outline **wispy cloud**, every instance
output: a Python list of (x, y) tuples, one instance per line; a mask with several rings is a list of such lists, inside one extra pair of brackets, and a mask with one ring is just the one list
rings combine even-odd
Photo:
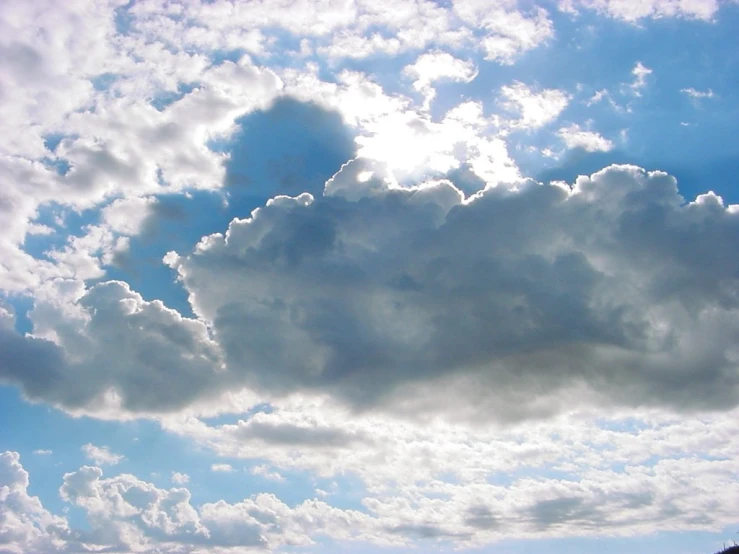
[(90, 443), (83, 445), (81, 449), (87, 458), (94, 463), (100, 465), (115, 465), (121, 462), (124, 458), (124, 456), (114, 453), (106, 446), (96, 446)]

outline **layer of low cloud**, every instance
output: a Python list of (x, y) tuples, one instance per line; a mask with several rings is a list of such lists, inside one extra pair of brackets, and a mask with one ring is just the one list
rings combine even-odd
[(337, 445), (261, 445), (239, 436), (229, 424), (194, 429), (192, 419), (183, 419), (169, 428), (211, 448), (222, 448), (225, 455), (247, 459), (259, 456), (271, 461), (254, 467), (251, 474), (275, 481), (280, 469), (308, 471), (329, 478), (347, 474), (357, 476), (366, 486), (360, 510), (340, 509), (323, 500), (309, 499), (289, 506), (271, 494), (256, 494), (235, 502), (222, 500), (196, 504), (183, 482), (167, 490), (130, 474), (106, 476), (101, 468), (86, 466), (63, 475), (59, 480), (61, 500), (85, 514), (88, 525), (75, 529), (67, 519), (52, 514), (28, 492), (29, 478), (16, 452), (0, 453), (0, 513), (10, 533), (4, 536), (11, 552), (37, 553), (66, 552), (108, 548), (125, 552), (154, 551), (170, 554), (192, 547), (237, 553), (246, 548), (278, 549), (282, 546), (307, 546), (325, 537), (337, 541), (356, 540), (375, 545), (414, 545), (427, 549), (488, 544), (508, 537), (549, 539), (603, 534), (630, 536), (661, 530), (709, 530), (730, 526), (737, 514), (737, 448), (733, 439), (737, 411), (688, 419), (648, 410), (630, 410), (605, 416), (602, 410), (574, 413), (552, 420), (508, 428), (462, 427), (437, 421), (419, 425), (399, 424), (397, 419), (376, 415), (349, 418), (329, 405), (301, 403), (273, 411), (267, 417), (280, 424), (309, 425), (311, 418), (321, 418), (321, 425), (344, 431), (362, 429), (363, 447), (347, 451)]

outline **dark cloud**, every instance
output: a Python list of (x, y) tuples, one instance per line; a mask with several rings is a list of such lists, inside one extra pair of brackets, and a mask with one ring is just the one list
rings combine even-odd
[(241, 422), (233, 433), (236, 438), (243, 441), (260, 440), (268, 444), (283, 445), (337, 448), (349, 447), (358, 442), (365, 442), (369, 439), (362, 434), (350, 432), (340, 428), (299, 425), (286, 422), (273, 422), (256, 416), (247, 422)]
[(497, 518), (489, 507), (483, 505), (473, 506), (468, 509), (464, 521), (464, 525), (478, 529), (487, 530), (498, 528), (501, 524), (500, 520)]
[(489, 188), (470, 203), (448, 206), (448, 185), (441, 184), (421, 190), (384, 190), (350, 202), (337, 193), (313, 201), (308, 197), (281, 200), (254, 213), (253, 218), (232, 222), (227, 237), (216, 237), (177, 266), (199, 314), (211, 322), (230, 367), (252, 385), (286, 393), (307, 388), (328, 390), (359, 406), (404, 401), (391, 394), (400, 386), (465, 375), (473, 386), (465, 401), (481, 402), (485, 411), (514, 397), (522, 413), (556, 391), (580, 387), (619, 402), (672, 405), (683, 408), (723, 408), (735, 405), (739, 378), (730, 350), (737, 334), (736, 314), (738, 261), (731, 251), (739, 235), (739, 216), (710, 195), (686, 205), (669, 176), (626, 166), (611, 168), (577, 182), (574, 190), (529, 182), (517, 189)]
[[(567, 187), (523, 182), (517, 189), (490, 188), (464, 204), (458, 191), (445, 182), (404, 190), (389, 188), (377, 178), (356, 180), (368, 167), (355, 161), (330, 182), (327, 196), (276, 197), (246, 219), (234, 219), (225, 235), (210, 235), (188, 256), (167, 258), (177, 271), (200, 321), (186, 318), (156, 302), (146, 302), (120, 282), (96, 285), (75, 304), (76, 319), (64, 314), (71, 309), (40, 302), (32, 314), (39, 336), (55, 336), (60, 346), (6, 332), (2, 376), (22, 385), (29, 396), (73, 407), (94, 406), (105, 393), (115, 393), (130, 411), (171, 411), (223, 391), (248, 386), (277, 395), (309, 390), (330, 394), (359, 409), (378, 408), (410, 413), (443, 411), (458, 417), (513, 420), (542, 415), (583, 402), (670, 406), (676, 409), (725, 409), (735, 406), (738, 399), (739, 259), (733, 252), (739, 238), (739, 212), (710, 194), (685, 204), (670, 176), (617, 165)], [(348, 439), (293, 429), (269, 429), (260, 434), (331, 443)]]

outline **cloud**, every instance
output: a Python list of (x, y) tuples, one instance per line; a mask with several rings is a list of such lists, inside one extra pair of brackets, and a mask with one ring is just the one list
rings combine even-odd
[(250, 471), (252, 475), (259, 476), (263, 478), (271, 481), (280, 482), (284, 482), (285, 478), (278, 472), (271, 469), (268, 465), (264, 464), (260, 464), (252, 467)]
[(669, 2), (660, 0), (560, 0), (559, 6), (562, 11), (573, 13), (577, 13), (577, 8), (590, 9), (614, 18), (634, 23), (646, 18), (655, 18), (675, 17), (710, 21), (719, 9), (719, 2), (715, 0), (695, 0), (688, 2)]
[(0, 549), (11, 554), (21, 553), (34, 554), (44, 554), (63, 551), (64, 539), (70, 533), (65, 519), (53, 515), (45, 509), (38, 498), (28, 495), (29, 475), (20, 462), (20, 455), (16, 452), (7, 451), (0, 454), (0, 520), (2, 527), (0, 534)]
[(105, 446), (96, 446), (90, 443), (89, 443), (82, 446), (82, 451), (89, 460), (98, 465), (116, 465), (124, 459), (124, 456), (111, 452), (109, 448)]
[[(734, 367), (729, 357), (730, 331), (712, 335), (713, 326), (733, 318), (732, 305), (719, 282), (731, 273), (731, 263), (723, 271), (719, 256), (695, 265), (709, 236), (723, 238), (709, 249), (720, 253), (734, 234), (735, 211), (710, 194), (684, 206), (671, 177), (621, 165), (578, 180), (572, 189), (555, 185), (524, 184), (516, 191), (493, 187), (466, 204), (449, 184), (441, 182), (414, 189), (374, 192), (356, 202), (346, 202), (337, 190), (325, 198), (278, 198), (246, 219), (233, 221), (225, 235), (207, 236), (190, 256), (168, 258), (189, 291), (195, 312), (212, 327), (232, 375), (241, 374), (248, 385), (284, 393), (308, 389), (325, 391), (360, 405), (380, 404), (389, 409), (419, 409), (420, 397), (434, 404), (434, 385), (445, 391), (450, 407), (454, 389), (461, 386), (467, 407), (483, 401), (489, 414), (546, 410), (549, 395), (563, 399), (582, 385), (618, 401), (731, 406), (735, 401)], [(643, 217), (656, 209), (671, 214), (651, 224)], [(707, 396), (688, 393), (688, 384), (699, 380)], [(664, 364), (678, 364), (683, 370), (667, 373)], [(485, 403), (474, 391), (494, 395)], [(706, 388), (705, 376), (711, 374), (717, 380)], [(707, 227), (693, 228), (694, 217)], [(639, 233), (623, 225), (632, 220)], [(697, 317), (698, 327), (682, 318)], [(715, 268), (711, 278), (701, 268)], [(686, 253), (695, 244), (695, 256)]]
[(564, 142), (568, 149), (580, 148), (588, 152), (606, 152), (611, 150), (614, 146), (612, 141), (593, 131), (583, 130), (578, 124), (571, 124), (570, 126), (560, 128), (557, 134)]
[(425, 98), (424, 106), (428, 108), (436, 93), (433, 83), (446, 80), (452, 81), (471, 82), (477, 75), (477, 70), (473, 62), (459, 59), (446, 52), (438, 51), (432, 51), (420, 55), (413, 64), (406, 66), (403, 70), (404, 74), (415, 78), (413, 85), (414, 89), (422, 93)]
[(183, 485), (189, 483), (190, 479), (189, 475), (185, 473), (173, 472), (171, 478), (173, 484), (179, 485)]
[(634, 77), (634, 82), (629, 86), (634, 95), (641, 96), (641, 92), (647, 85), (647, 77), (653, 73), (653, 70), (645, 66), (640, 61), (639, 60), (631, 72)]
[[(687, 204), (679, 195), (673, 177), (628, 166), (614, 166), (568, 185), (521, 182), (515, 188), (492, 187), (467, 200), (450, 182), (436, 181), (401, 190), (373, 177), (357, 180), (368, 166), (349, 164), (331, 182), (326, 196), (276, 197), (245, 219), (233, 219), (226, 233), (205, 237), (190, 254), (166, 256), (187, 291), (197, 319), (186, 318), (156, 301), (147, 302), (121, 282), (102, 283), (87, 289), (75, 282), (57, 282), (31, 313), (35, 335), (24, 337), (3, 329), (3, 379), (20, 384), (27, 396), (75, 410), (104, 413), (164, 413), (211, 401), (226, 392), (246, 388), (277, 397), (303, 391), (328, 394), (359, 409), (373, 408), (411, 414), (441, 412), (463, 417), (512, 420), (549, 414), (576, 403), (669, 405), (677, 409), (727, 409), (736, 405), (738, 380), (733, 346), (736, 329), (732, 247), (737, 237), (737, 210), (710, 192)], [(255, 420), (246, 428), (262, 433)], [(273, 437), (289, 430), (270, 429)]]
[(708, 89), (705, 91), (696, 90), (696, 89), (691, 87), (689, 88), (684, 88), (679, 91), (687, 95), (692, 99), (697, 100), (702, 99), (713, 98), (714, 94), (712, 90)]
[(53, 454), (52, 450), (48, 449), (37, 449), (39, 450), (35, 450), (32, 452), (36, 455), (47, 456)]
[(536, 129), (555, 121), (568, 104), (571, 97), (563, 91), (555, 89), (546, 89), (539, 91), (532, 89), (520, 82), (516, 82), (511, 85), (501, 87), (501, 94), (506, 100), (503, 105), (507, 110), (520, 112), (520, 118), (513, 126), (529, 129)]
[(233, 471), (233, 467), (229, 464), (220, 463), (216, 463), (211, 465), (211, 470), (214, 472), (229, 473)]
[(485, 53), (486, 59), (504, 64), (512, 64), (517, 57), (545, 42), (554, 35), (553, 25), (546, 10), (540, 7), (533, 8), (527, 12), (515, 9), (515, 4), (502, 3), (493, 5), (479, 0), (462, 0), (454, 3), (454, 11), (465, 21), (485, 30), (482, 40), (482, 47)]
[[(60, 494), (63, 501), (82, 510), (90, 524), (81, 529), (69, 529), (65, 520), (51, 516), (35, 499), (34, 534), (14, 534), (9, 544), (19, 552), (42, 553), (107, 548), (134, 551), (157, 550), (168, 554), (181, 551), (184, 546), (237, 551), (249, 546), (275, 549), (285, 545), (306, 545), (320, 537), (382, 545), (444, 546), (450, 539), (459, 547), (481, 546), (507, 537), (538, 538), (597, 536), (606, 532), (621, 537), (661, 530), (705, 530), (723, 527), (735, 521), (739, 485), (735, 482), (737, 447), (733, 439), (737, 411), (688, 417), (646, 409), (572, 411), (558, 418), (508, 427), (451, 424), (437, 419), (416, 424), (378, 413), (349, 416), (334, 406), (303, 398), (267, 415), (280, 422), (317, 417), (336, 429), (360, 429), (377, 440), (342, 454), (334, 447), (312, 447), (309, 442), (263, 447), (235, 437), (242, 458), (264, 457), (277, 461), (258, 464), (251, 472), (269, 478), (277, 466), (308, 471), (329, 478), (356, 474), (367, 489), (362, 492), (362, 512), (340, 509), (313, 498), (291, 507), (269, 494), (258, 494), (233, 503), (223, 500), (195, 505), (187, 488), (161, 489), (129, 473), (105, 478), (101, 469), (88, 466), (64, 475)], [(15, 453), (0, 454), (0, 491), (9, 484), (12, 496), (0, 508), (19, 514), (18, 494), (28, 486), (28, 475), (22, 468)], [(209, 446), (230, 447), (224, 434)], [(191, 439), (204, 439), (189, 427), (182, 428)], [(193, 418), (181, 418), (181, 422), (191, 427)], [(51, 518), (52, 526), (42, 523), (39, 518)], [(209, 428), (212, 433), (229, 425)]]

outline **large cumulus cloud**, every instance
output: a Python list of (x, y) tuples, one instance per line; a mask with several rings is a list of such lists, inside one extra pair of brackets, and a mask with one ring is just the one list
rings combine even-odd
[[(23, 353), (24, 369), (5, 362), (2, 370), (33, 396), (80, 408), (111, 392), (133, 411), (176, 410), (199, 399), (246, 386), (274, 396), (310, 390), (329, 394), (356, 407), (423, 413), (442, 410), (462, 417), (515, 419), (549, 413), (574, 402), (606, 401), (629, 404), (666, 405), (681, 409), (725, 409), (737, 404), (738, 261), (733, 249), (739, 236), (739, 211), (711, 193), (685, 203), (672, 176), (631, 166), (612, 166), (572, 184), (522, 182), (516, 187), (493, 187), (467, 199), (449, 181), (439, 181), (399, 189), (377, 166), (358, 160), (346, 165), (327, 185), (325, 196), (276, 197), (245, 219), (234, 219), (225, 234), (206, 236), (189, 255), (169, 254), (166, 259), (188, 292), (197, 319), (187, 319), (157, 302), (146, 302), (120, 282), (99, 285), (77, 296), (64, 310), (43, 303), (33, 312), (37, 337), (51, 338), (58, 346), (27, 337), (10, 339), (12, 348), (36, 348), (39, 356)], [(44, 381), (32, 359), (54, 368)]]
[[(225, 235), (207, 236), (190, 256), (169, 258), (189, 292), (196, 313), (209, 324), (224, 352), (230, 372), (242, 373), (247, 384), (285, 393), (306, 388), (328, 390), (354, 404), (407, 404), (408, 385), (423, 384), (427, 398), (440, 399), (428, 381), (444, 381), (444, 395), (453, 408), (470, 402), (499, 416), (552, 408), (542, 398), (558, 390), (603, 396), (622, 402), (670, 404), (676, 407), (717, 408), (732, 406), (737, 398), (737, 261), (732, 249), (739, 235), (739, 212), (709, 193), (688, 204), (680, 197), (673, 177), (628, 166), (612, 166), (572, 185), (523, 183), (517, 188), (491, 188), (465, 202), (449, 182), (438, 182), (410, 189), (396, 189), (366, 179), (367, 173), (355, 162), (329, 183), (327, 197), (278, 198), (246, 219), (233, 221)], [(463, 390), (459, 403), (449, 399), (449, 392), (459, 385)]]

